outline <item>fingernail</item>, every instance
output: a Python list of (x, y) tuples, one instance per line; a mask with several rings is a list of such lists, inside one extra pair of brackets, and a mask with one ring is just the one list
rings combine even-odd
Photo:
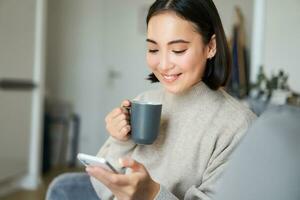
[(86, 172), (90, 172), (91, 170), (91, 168), (89, 167), (87, 167), (85, 168)]
[(123, 161), (122, 157), (121, 159), (120, 157), (118, 160), (121, 166), (123, 167), (124, 166)]

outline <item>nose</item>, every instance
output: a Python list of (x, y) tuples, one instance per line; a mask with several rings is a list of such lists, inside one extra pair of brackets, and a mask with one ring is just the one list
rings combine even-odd
[(166, 53), (162, 54), (160, 57), (159, 64), (159, 68), (163, 71), (167, 71), (173, 68), (174, 65), (172, 63), (169, 57)]

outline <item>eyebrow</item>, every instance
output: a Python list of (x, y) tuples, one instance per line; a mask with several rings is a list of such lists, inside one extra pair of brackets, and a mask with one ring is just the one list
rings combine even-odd
[[(189, 43), (191, 42), (187, 41), (181, 39), (177, 39), (179, 40), (175, 40), (168, 42), (168, 45), (179, 43)], [(153, 40), (149, 39), (146, 39), (146, 41), (154, 44), (157, 44), (157, 42)]]

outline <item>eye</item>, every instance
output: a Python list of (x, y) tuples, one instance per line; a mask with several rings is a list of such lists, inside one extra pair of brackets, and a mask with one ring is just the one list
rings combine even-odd
[(159, 51), (155, 49), (149, 49), (148, 52), (153, 54)]
[(177, 51), (173, 50), (174, 53), (177, 54), (182, 54), (188, 49), (183, 49), (185, 50)]

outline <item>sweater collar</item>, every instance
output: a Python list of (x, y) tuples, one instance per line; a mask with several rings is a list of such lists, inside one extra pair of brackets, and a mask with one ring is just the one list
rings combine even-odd
[(183, 105), (193, 103), (193, 101), (199, 101), (205, 99), (207, 99), (207, 97), (213, 95), (213, 91), (209, 88), (208, 87), (204, 82), (200, 81), (194, 85), (189, 89), (179, 94), (174, 94), (169, 92), (165, 90), (166, 98), (170, 101), (167, 103), (171, 103), (174, 105)]

